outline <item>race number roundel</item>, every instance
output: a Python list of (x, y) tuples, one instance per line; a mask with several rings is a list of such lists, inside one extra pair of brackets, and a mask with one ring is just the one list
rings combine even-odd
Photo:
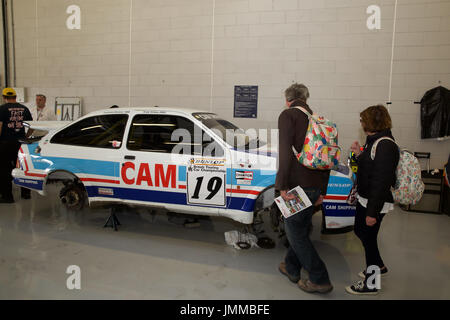
[(192, 157), (187, 168), (187, 196), (189, 204), (207, 205), (216, 206), (226, 206), (226, 174), (225, 159), (193, 158)]

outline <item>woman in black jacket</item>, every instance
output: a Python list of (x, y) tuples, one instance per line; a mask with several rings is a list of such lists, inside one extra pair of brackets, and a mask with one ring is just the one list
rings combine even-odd
[[(399, 151), (391, 132), (392, 124), (388, 111), (383, 105), (370, 106), (360, 114), (362, 127), (367, 136), (366, 143), (362, 151), (357, 140), (352, 144), (351, 149), (357, 157), (358, 164), (357, 185), (358, 200), (356, 211), (354, 230), (364, 246), (366, 262), (366, 269), (358, 275), (364, 279), (353, 285), (345, 288), (347, 292), (354, 294), (375, 294), (379, 291), (372, 286), (372, 281), (368, 284), (368, 279), (372, 274), (372, 269), (378, 267), (381, 274), (385, 274), (387, 269), (380, 255), (377, 242), (377, 237), (384, 214), (393, 209), (393, 199), (391, 191), (391, 187), (395, 185), (396, 177), (395, 172), (399, 159)], [(393, 140), (386, 139), (378, 140), (384, 136)], [(373, 153), (372, 147), (376, 148)]]

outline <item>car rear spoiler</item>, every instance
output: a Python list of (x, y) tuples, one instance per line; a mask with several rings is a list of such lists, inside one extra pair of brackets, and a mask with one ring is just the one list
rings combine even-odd
[(32, 137), (23, 138), (18, 141), (23, 144), (29, 144), (37, 142), (41, 140), (48, 132), (52, 131), (57, 130), (66, 126), (73, 121), (30, 121), (26, 122), (24, 121), (23, 123), (26, 128), (34, 130)]
[(72, 122), (73, 121), (27, 121), (29, 122), (24, 122), (24, 126), (35, 130), (50, 131), (56, 130), (64, 127)]
[(36, 137), (30, 137), (17, 140), (22, 144), (31, 144), (37, 142), (41, 140), (43, 136), (40, 136)]

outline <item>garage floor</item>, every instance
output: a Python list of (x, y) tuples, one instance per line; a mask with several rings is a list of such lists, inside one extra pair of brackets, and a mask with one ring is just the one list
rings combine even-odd
[[(167, 215), (160, 213), (153, 216), (144, 210), (124, 212), (118, 216), (122, 224), (119, 233), (103, 226), (109, 212), (105, 210), (87, 210), (71, 215), (47, 199), (33, 193), (33, 200), (21, 200), (15, 204), (0, 204), (0, 299), (450, 299), (450, 220), (449, 216), (412, 213), (405, 213), (398, 208), (383, 220), (380, 244), (382, 255), (390, 271), (389, 275), (382, 279), (382, 291), (376, 296), (364, 297), (347, 295), (343, 287), (358, 279), (357, 274), (363, 267), (363, 253), (361, 244), (353, 233), (326, 236), (320, 234), (321, 213), (317, 213), (314, 218), (313, 240), (329, 271), (335, 290), (326, 296), (305, 294), (280, 274), (276, 269), (286, 250), (280, 242), (275, 249), (254, 249), (237, 251), (224, 242), (224, 232), (231, 230), (241, 230), (239, 225), (222, 218), (202, 219), (200, 227), (189, 229), (168, 220)], [(66, 270), (71, 264), (81, 267), (81, 290), (68, 290), (66, 286)], [(268, 234), (275, 238), (267, 226)]]

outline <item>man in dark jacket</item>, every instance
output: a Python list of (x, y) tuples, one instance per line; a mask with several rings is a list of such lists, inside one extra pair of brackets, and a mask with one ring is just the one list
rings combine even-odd
[[(292, 145), (297, 150), (302, 150), (309, 122), (308, 116), (297, 107), (302, 107), (312, 115), (312, 111), (306, 102), (309, 97), (309, 92), (307, 87), (301, 84), (292, 84), (285, 92), (287, 109), (280, 114), (278, 122), (279, 134), (279, 161), (275, 187), (280, 193), (284, 200), (288, 200), (294, 198), (286, 192), (298, 186), (302, 187), (313, 205), (320, 205), (326, 193), (329, 175), (329, 170), (315, 170), (307, 168), (299, 163), (292, 150)], [(314, 247), (309, 237), (309, 231), (315, 207), (312, 206), (284, 220), (286, 235), (290, 245), (284, 262), (280, 263), (279, 270), (293, 282), (297, 283), (302, 290), (311, 293), (315, 292), (324, 293), (330, 292), (333, 288), (330, 282), (326, 267)], [(301, 279), (300, 275), (302, 267), (309, 272), (309, 280)]]

